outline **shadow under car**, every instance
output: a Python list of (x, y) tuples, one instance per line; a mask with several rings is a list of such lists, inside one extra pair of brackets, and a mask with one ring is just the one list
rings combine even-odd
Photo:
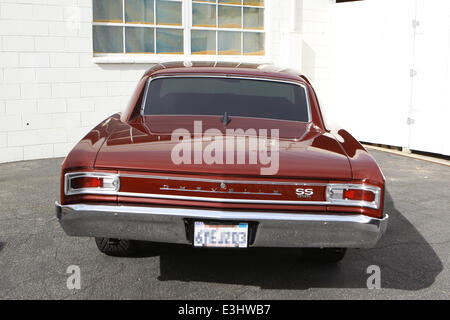
[(301, 249), (259, 248), (252, 248), (244, 250), (198, 249), (186, 246), (142, 244), (140, 256), (160, 256), (160, 281), (190, 281), (257, 286), (263, 289), (296, 289), (323, 288), (367, 288), (368, 267), (374, 265), (379, 266), (381, 271), (381, 287), (406, 290), (418, 290), (432, 286), (436, 277), (443, 269), (442, 263), (433, 249), (413, 225), (396, 209), (390, 193), (386, 192), (385, 211), (390, 217), (388, 229), (376, 247), (371, 249), (349, 249), (345, 258), (338, 264), (328, 264), (313, 263), (302, 258)]

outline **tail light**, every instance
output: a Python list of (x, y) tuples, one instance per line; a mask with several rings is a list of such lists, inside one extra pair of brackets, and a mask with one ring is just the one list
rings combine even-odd
[(120, 181), (118, 175), (115, 174), (103, 173), (75, 172), (77, 173), (67, 173), (65, 176), (65, 195), (88, 194), (107, 194), (114, 193), (118, 191), (120, 186)]
[(327, 201), (332, 205), (356, 206), (365, 207), (376, 209), (380, 209), (380, 202), (381, 188), (362, 184), (361, 185), (355, 184), (328, 184), (326, 195), (327, 195)]

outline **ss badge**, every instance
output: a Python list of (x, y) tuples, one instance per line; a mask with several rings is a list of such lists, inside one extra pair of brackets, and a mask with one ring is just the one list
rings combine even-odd
[(311, 189), (298, 188), (297, 190), (296, 188), (296, 193), (299, 198), (309, 198), (314, 195), (314, 191), (315, 190)]

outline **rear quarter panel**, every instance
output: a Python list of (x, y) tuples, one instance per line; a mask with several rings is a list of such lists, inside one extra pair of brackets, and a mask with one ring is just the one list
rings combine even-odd
[(344, 129), (339, 129), (331, 131), (331, 132), (336, 138), (347, 155), (349, 160), (352, 172), (352, 182), (357, 183), (363, 183), (373, 185), (381, 188), (380, 209), (377, 210), (368, 208), (348, 207), (329, 206), (327, 211), (336, 212), (348, 212), (362, 214), (374, 217), (381, 218), (383, 214), (385, 191), (385, 178), (380, 168), (373, 157), (369, 153), (351, 134)]
[(62, 205), (66, 204), (66, 199), (64, 196), (64, 179), (65, 173), (76, 170), (87, 170), (85, 171), (93, 170), (95, 166), (95, 162), (98, 152), (103, 144), (112, 132), (119, 126), (124, 124), (120, 120), (120, 114), (115, 114), (100, 123), (78, 142), (65, 159), (62, 164), (60, 198)]

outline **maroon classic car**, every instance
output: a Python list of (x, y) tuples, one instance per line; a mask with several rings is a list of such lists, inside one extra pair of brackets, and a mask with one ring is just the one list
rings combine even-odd
[(374, 247), (386, 229), (388, 217), (383, 211), (385, 179), (375, 161), (357, 140), (343, 129), (331, 130), (325, 125), (315, 92), (307, 78), (295, 72), (268, 65), (201, 63), (174, 63), (158, 64), (146, 72), (138, 84), (127, 109), (106, 119), (88, 133), (73, 149), (62, 164), (61, 199), (56, 205), (58, 219), (66, 233), (71, 236), (95, 237), (98, 248), (105, 254), (116, 256), (134, 255), (138, 241), (181, 244), (198, 247), (240, 248), (259, 247), (301, 247), (306, 255), (328, 262), (337, 262), (343, 258), (347, 248)]

